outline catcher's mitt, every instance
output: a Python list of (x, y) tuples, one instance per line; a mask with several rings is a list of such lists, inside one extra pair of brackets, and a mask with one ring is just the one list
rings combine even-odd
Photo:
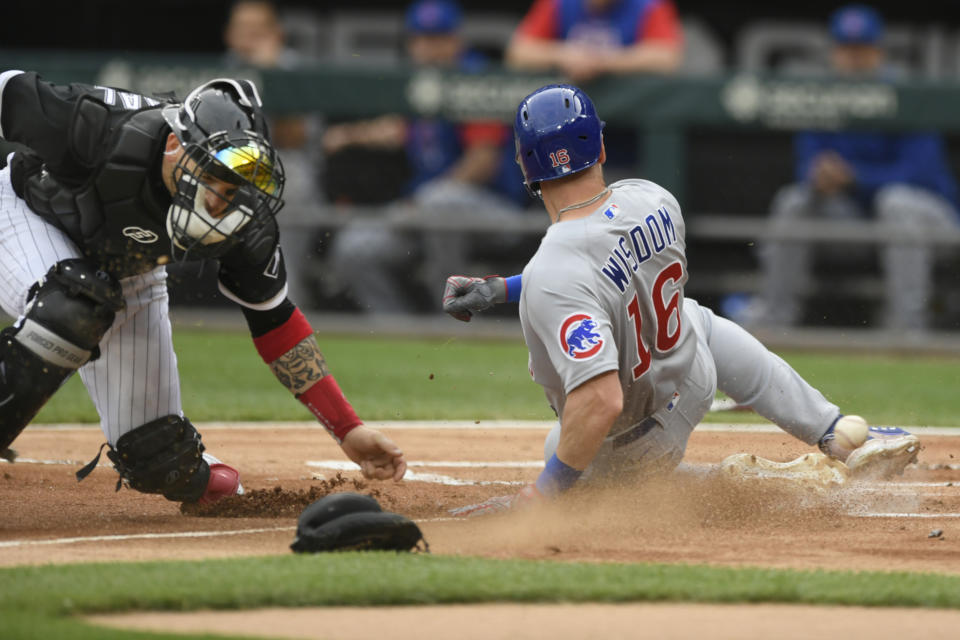
[(384, 511), (374, 498), (356, 493), (344, 492), (329, 495), (307, 506), (299, 517), (296, 536), (290, 548), (295, 552), (310, 552), (364, 550), (389, 550), (402, 551), (419, 550), (419, 542), (423, 540), (423, 550), (429, 552), (429, 547), (419, 528), (414, 522), (402, 515)]

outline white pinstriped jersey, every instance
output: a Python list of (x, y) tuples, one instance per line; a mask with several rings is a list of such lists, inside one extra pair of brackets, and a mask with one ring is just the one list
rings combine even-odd
[(519, 315), (530, 354), (531, 376), (544, 387), (548, 401), (561, 418), (567, 394), (594, 376), (617, 369), (624, 394), (624, 410), (611, 429), (612, 436), (668, 405), (691, 367), (697, 347), (693, 331), (683, 319), (683, 286), (687, 279), (684, 223), (677, 200), (665, 189), (646, 180), (622, 180), (610, 186), (611, 193), (588, 217), (554, 223), (547, 231), (536, 254), (525, 267)]

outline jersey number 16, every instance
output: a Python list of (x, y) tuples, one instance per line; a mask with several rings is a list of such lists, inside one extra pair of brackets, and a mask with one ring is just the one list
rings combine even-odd
[[(678, 343), (681, 333), (681, 317), (679, 308), (681, 292), (676, 290), (668, 301), (664, 303), (663, 290), (668, 282), (679, 282), (683, 275), (683, 268), (680, 262), (674, 262), (662, 270), (657, 277), (651, 292), (656, 322), (656, 350), (661, 353), (667, 352)], [(638, 379), (650, 369), (652, 358), (649, 348), (644, 343), (642, 333), (643, 322), (638, 295), (636, 293), (627, 305), (628, 315), (632, 318), (635, 330), (639, 362), (632, 370), (633, 380)], [(676, 324), (674, 330), (670, 333), (670, 320), (676, 313)]]

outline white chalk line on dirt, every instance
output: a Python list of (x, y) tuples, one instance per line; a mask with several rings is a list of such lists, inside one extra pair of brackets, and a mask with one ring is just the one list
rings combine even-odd
[[(452, 486), (487, 486), (494, 485), (517, 486), (525, 483), (517, 481), (493, 480), (468, 480), (442, 474), (408, 471), (404, 477), (404, 481), (424, 482)], [(360, 467), (356, 463), (338, 460), (321, 460), (319, 461), (306, 461), (306, 465), (310, 467), (338, 471), (359, 471)], [(487, 463), (451, 462), (413, 462), (408, 462), (408, 467), (432, 467), (436, 466), (469, 467), (483, 468)], [(515, 464), (507, 463), (490, 464), (501, 468), (515, 466), (525, 467), (535, 465), (525, 462)], [(536, 467), (541, 467), (543, 463), (536, 461)]]
[[(432, 430), (486, 430), (497, 429), (520, 430), (550, 430), (556, 421), (530, 420), (493, 420), (485, 421), (441, 420), (392, 420), (390, 421), (366, 421), (366, 426), (381, 429)], [(240, 429), (266, 429), (275, 430), (298, 429), (311, 429), (316, 430), (322, 428), (315, 422), (304, 421), (270, 422), (236, 421), (238, 422), (198, 422), (194, 423), (198, 430), (213, 429), (235, 430)], [(711, 423), (698, 424), (695, 431), (710, 432), (785, 433), (781, 428), (768, 423)], [(921, 426), (899, 425), (919, 436), (927, 435), (950, 436), (960, 437), (960, 428), (947, 426)], [(98, 429), (99, 425), (95, 423), (54, 423), (30, 425), (30, 430), (49, 431)]]
[[(63, 538), (0, 541), (0, 548), (61, 545), (100, 542), (110, 542), (149, 539), (207, 538), (291, 531), (296, 531), (296, 526), (283, 526), (281, 527), (257, 528), (220, 531), (197, 531), (162, 533), (121, 534)], [(465, 518), (447, 517), (438, 517), (417, 520), (418, 523), (463, 522)]]
[[(435, 467), (468, 468), (539, 468), (545, 466), (542, 460), (528, 460), (524, 461), (408, 461), (407, 467)], [(352, 462), (340, 460), (306, 461), (307, 466), (321, 467), (337, 470), (360, 470), (359, 466)]]
[(860, 518), (912, 518), (932, 519), (943, 518), (960, 518), (960, 513), (899, 513), (893, 512), (889, 513), (883, 512), (869, 512), (865, 513), (851, 512), (847, 515)]
[(45, 545), (72, 544), (80, 543), (145, 539), (201, 538), (251, 534), (296, 530), (293, 526), (261, 528), (219, 531), (204, 531), (157, 533), (123, 534), (31, 540), (0, 541), (0, 548)]
[[(12, 463), (4, 459), (0, 459), (0, 464), (29, 464), (52, 465), (75, 465), (82, 466), (84, 463), (80, 461), (68, 460), (49, 460), (26, 458), (18, 457), (15, 462)], [(96, 466), (99, 467), (109, 467), (113, 465), (101, 463)]]
[(423, 473), (408, 471), (403, 480), (412, 481), (416, 481), (447, 485), (448, 486), (489, 486), (494, 485), (517, 486), (525, 484), (524, 482), (516, 481), (490, 480), (465, 480), (441, 474)]

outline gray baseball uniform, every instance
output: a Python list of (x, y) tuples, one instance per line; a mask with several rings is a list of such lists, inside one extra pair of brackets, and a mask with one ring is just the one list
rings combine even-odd
[(688, 275), (685, 254), (685, 226), (678, 202), (668, 191), (646, 180), (623, 180), (610, 186), (611, 193), (589, 216), (552, 225), (524, 271), (519, 313), (529, 351), (531, 376), (542, 386), (560, 421), (546, 441), (545, 458), (553, 455), (563, 422), (566, 395), (589, 379), (608, 371), (618, 370), (624, 397), (624, 408), (587, 473), (617, 473), (627, 467), (653, 471), (673, 468), (681, 460), (690, 433), (709, 408), (717, 388), (755, 410), (805, 442), (815, 444), (839, 414), (839, 409), (806, 383), (793, 369), (734, 323), (717, 316), (682, 294)]

